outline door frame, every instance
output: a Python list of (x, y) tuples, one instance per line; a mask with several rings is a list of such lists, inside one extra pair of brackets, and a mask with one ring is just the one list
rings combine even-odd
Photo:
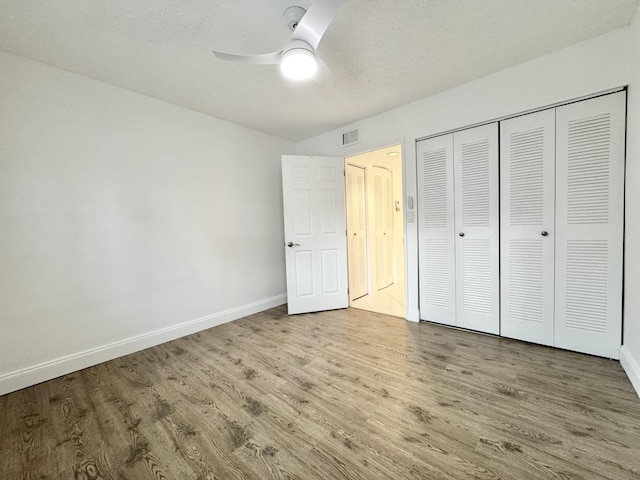
[[(396, 139), (382, 144), (366, 144), (366, 146), (351, 145), (348, 153), (343, 153), (344, 165), (348, 164), (348, 158), (372, 152), (396, 145), (400, 146), (402, 196), (403, 213), (402, 218), (403, 242), (403, 256), (404, 306), (405, 310), (404, 319), (410, 321), (419, 322), (419, 311), (416, 307), (416, 314), (413, 319), (410, 313), (409, 292), (414, 286), (409, 284), (409, 266), (407, 261), (408, 257), (407, 214), (410, 210), (414, 217), (413, 223), (417, 223), (417, 196), (407, 194), (408, 191), (407, 186), (407, 151), (405, 137), (397, 137)], [(407, 204), (409, 195), (412, 198), (413, 206), (409, 209)], [(417, 277), (415, 288), (417, 292)]]

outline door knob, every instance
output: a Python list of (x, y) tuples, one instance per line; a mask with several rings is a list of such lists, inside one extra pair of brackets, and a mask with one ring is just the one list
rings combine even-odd
[(287, 244), (288, 247), (300, 246), (299, 244), (291, 242), (290, 240)]
[(546, 231), (542, 231), (541, 234), (543, 236), (548, 236), (548, 232)]
[(464, 232), (460, 232), (459, 235), (460, 237), (464, 237), (465, 233), (464, 235)]

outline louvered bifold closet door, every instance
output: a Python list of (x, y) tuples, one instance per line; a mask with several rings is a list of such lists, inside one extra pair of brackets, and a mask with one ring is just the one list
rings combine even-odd
[(454, 133), (455, 232), (456, 272), (456, 326), (494, 334), (499, 334), (499, 241), (498, 124), (494, 123)]
[(557, 186), (556, 241), (556, 288), (555, 343), (557, 347), (618, 359), (621, 342), (623, 216), (624, 180), (625, 110), (625, 93), (621, 92), (557, 108), (556, 113), (557, 136), (556, 165)]
[(419, 281), (420, 319), (455, 326), (455, 263), (454, 244), (453, 135), (450, 134), (421, 141), (417, 143), (418, 196), (420, 200), (419, 207)]
[(551, 109), (500, 122), (500, 198), (501, 314), (501, 335), (508, 337), (546, 345), (554, 345), (554, 254), (555, 232), (555, 109)]

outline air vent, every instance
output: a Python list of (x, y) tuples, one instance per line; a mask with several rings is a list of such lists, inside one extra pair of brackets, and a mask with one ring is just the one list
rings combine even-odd
[(342, 134), (342, 145), (345, 146), (356, 144), (359, 142), (359, 131), (360, 130), (356, 129)]

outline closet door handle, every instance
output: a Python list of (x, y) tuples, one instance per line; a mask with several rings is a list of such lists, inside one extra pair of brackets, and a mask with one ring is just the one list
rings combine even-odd
[(547, 235), (548, 237), (548, 233), (547, 231), (543, 231), (542, 230), (541, 235), (546, 237)]
[(459, 235), (460, 237), (464, 237), (465, 233), (464, 235), (464, 232), (460, 232)]

